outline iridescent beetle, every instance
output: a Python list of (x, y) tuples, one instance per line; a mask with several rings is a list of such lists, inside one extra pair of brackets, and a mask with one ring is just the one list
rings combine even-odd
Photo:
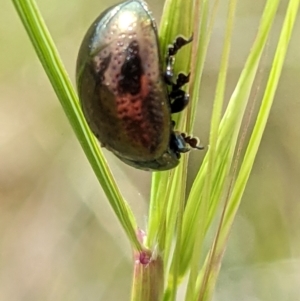
[(85, 117), (92, 131), (104, 147), (111, 151), (124, 162), (136, 168), (156, 171), (172, 169), (178, 165), (181, 153), (185, 153), (192, 148), (202, 149), (197, 144), (199, 140), (174, 131), (174, 123), (171, 118), (171, 114), (183, 110), (188, 103), (189, 96), (180, 88), (189, 81), (189, 76), (180, 73), (177, 80), (173, 83), (173, 68), (174, 56), (181, 47), (191, 42), (192, 39), (177, 38), (173, 44), (169, 46), (166, 61), (167, 65), (166, 72), (163, 72), (156, 24), (145, 2), (140, 0), (129, 0), (109, 8), (102, 13), (91, 26), (85, 36), (80, 49), (77, 62), (77, 85), (79, 96)]

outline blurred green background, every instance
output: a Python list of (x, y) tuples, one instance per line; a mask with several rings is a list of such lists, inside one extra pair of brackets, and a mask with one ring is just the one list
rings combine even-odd
[[(2, 1), (0, 13), (0, 172), (0, 301), (80, 300), (129, 300), (131, 280), (131, 252), (130, 247), (72, 131), (16, 13), (11, 1)], [(273, 301), (300, 300), (300, 109), (300, 24), (298, 19), (292, 39), (274, 104), (266, 130), (246, 192), (230, 238), (214, 300)], [(39, 0), (38, 4), (73, 82), (77, 52), (85, 31), (100, 12), (117, 1), (57, 1), (47, 1)], [(205, 67), (197, 121), (194, 134), (200, 137), (204, 145), (208, 144), (209, 121), (216, 82), (227, 10), (225, 0), (221, 2)], [(259, 20), (265, 1), (240, 0), (238, 6), (226, 96), (230, 97), (256, 33)], [(150, 174), (127, 167), (109, 153), (105, 153), (120, 187), (133, 210), (140, 226), (144, 229), (147, 219), (147, 203), (149, 198)], [(260, 87), (257, 96), (258, 102), (262, 94), (288, 1), (282, 1), (256, 87)], [(205, 153), (193, 152), (191, 156), (190, 180), (191, 182)], [(163, 2), (158, 0), (148, 0), (149, 4), (156, 18), (160, 18)]]

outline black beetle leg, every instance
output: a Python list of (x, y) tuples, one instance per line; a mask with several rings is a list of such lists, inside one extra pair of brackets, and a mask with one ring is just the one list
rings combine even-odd
[(202, 150), (204, 149), (204, 146), (200, 145), (199, 144), (199, 139), (196, 137), (188, 136), (184, 133), (180, 133), (180, 134), (186, 143), (192, 148)]
[(174, 150), (176, 155), (178, 159), (180, 158), (180, 154), (183, 153), (187, 152), (191, 149), (189, 148), (188, 148), (184, 139), (180, 133), (176, 132), (172, 132), (170, 139), (170, 149)]
[(187, 105), (189, 101), (189, 95), (184, 91), (180, 89), (176, 90), (172, 90), (170, 94), (169, 95), (170, 99), (172, 100), (170, 104), (171, 108), (171, 114), (181, 112)]
[(178, 89), (182, 87), (184, 85), (189, 82), (190, 76), (190, 74), (186, 75), (182, 73), (179, 73), (177, 77), (176, 84), (173, 85), (172, 89), (175, 90), (173, 89)]
[(178, 50), (179, 50), (184, 46), (192, 42), (193, 38), (193, 34), (189, 39), (186, 39), (181, 36), (178, 36), (173, 43), (173, 44), (168, 47), (168, 56), (173, 56), (177, 54)]
[(174, 120), (171, 120), (171, 128), (170, 145), (170, 149), (172, 149), (175, 153), (178, 159), (180, 158), (180, 153), (185, 153), (193, 149), (203, 150), (204, 148), (200, 143), (198, 138), (196, 137), (189, 136), (182, 132), (174, 131), (174, 129), (176, 125)]
[(181, 153), (185, 153), (193, 149), (203, 150), (204, 148), (203, 146), (199, 145), (199, 139), (195, 137), (188, 136), (184, 133), (176, 132), (178, 131), (173, 131), (171, 135), (170, 142), (170, 148), (174, 150), (179, 160)]
[(172, 43), (174, 44), (169, 45), (168, 48), (166, 60), (166, 61), (165, 82), (169, 85), (173, 85), (173, 66), (175, 61), (175, 57), (174, 57), (181, 48), (186, 45), (193, 41), (193, 35), (188, 39), (186, 39), (180, 36), (176, 38), (176, 40)]
[(182, 73), (179, 73), (175, 83), (173, 81), (173, 67), (175, 59), (174, 55), (175, 56), (179, 49), (192, 41), (193, 37), (192, 35), (188, 40), (184, 38), (180, 36), (176, 38), (173, 44), (168, 47), (168, 51), (166, 60), (166, 64), (165, 81), (167, 85), (171, 86), (171, 90), (169, 94), (170, 103), (171, 109), (171, 113), (176, 113), (182, 111), (187, 105), (189, 101), (189, 95), (184, 92), (181, 88), (184, 85), (189, 81), (190, 74), (186, 75)]
[(175, 59), (176, 58), (172, 57), (168, 56), (167, 59), (166, 70), (164, 76), (165, 81), (167, 85), (171, 85), (175, 84), (173, 82), (173, 67)]
[(179, 73), (176, 83), (172, 85), (172, 89), (170, 93), (169, 92), (169, 97), (171, 101), (170, 105), (171, 107), (171, 113), (176, 113), (182, 111), (187, 105), (189, 101), (189, 95), (182, 90), (180, 89), (184, 84), (188, 83), (190, 74), (186, 75), (182, 74), (184, 73)]

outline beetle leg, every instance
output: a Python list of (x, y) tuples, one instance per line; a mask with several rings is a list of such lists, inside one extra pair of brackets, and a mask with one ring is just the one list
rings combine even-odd
[(169, 94), (170, 103), (171, 109), (171, 113), (176, 113), (182, 111), (187, 105), (189, 101), (189, 95), (184, 92), (181, 88), (184, 85), (189, 81), (190, 74), (186, 75), (180, 72), (177, 77), (176, 82), (173, 82), (173, 67), (175, 59), (175, 55), (177, 54), (178, 50), (192, 41), (193, 37), (192, 35), (188, 40), (180, 36), (176, 38), (173, 44), (168, 47), (166, 62), (165, 81), (167, 85), (171, 86), (171, 90)]
[(193, 38), (193, 34), (189, 39), (186, 39), (181, 36), (178, 36), (173, 43), (173, 44), (168, 47), (168, 56), (175, 56), (178, 51), (179, 50), (184, 46), (192, 42)]
[(188, 136), (184, 133), (180, 133), (180, 134), (186, 143), (192, 148), (202, 150), (204, 149), (204, 146), (198, 144), (200, 143), (198, 138), (196, 137)]
[(176, 58), (168, 56), (167, 60), (166, 69), (164, 76), (165, 81), (167, 85), (174, 85), (173, 80), (173, 67), (175, 59)]
[(199, 139), (194, 137), (188, 136), (184, 133), (182, 133), (174, 131), (171, 135), (170, 145), (171, 149), (174, 149), (178, 158), (180, 158), (180, 153), (185, 153), (191, 150), (192, 149), (196, 149), (201, 150), (205, 148), (199, 144)]
[(190, 76), (190, 72), (188, 75), (182, 74), (184, 73), (179, 73), (177, 77), (176, 83), (172, 86), (172, 90), (175, 90), (180, 88), (184, 85), (189, 82)]
[(180, 158), (180, 153), (184, 153), (189, 151), (191, 149), (189, 148), (188, 148), (185, 141), (183, 137), (180, 133), (176, 132), (174, 132), (171, 134), (170, 141), (170, 148), (175, 151), (176, 154), (178, 159)]
[(171, 113), (176, 113), (182, 111), (187, 105), (189, 101), (189, 95), (182, 90), (180, 89), (184, 84), (188, 83), (190, 74), (186, 75), (182, 74), (184, 73), (179, 73), (176, 83), (172, 85), (172, 89), (170, 93), (169, 92), (169, 97), (171, 101), (170, 105), (171, 107)]
[(187, 105), (189, 101), (189, 95), (182, 90), (180, 89), (176, 90), (172, 90), (170, 94), (169, 95), (170, 99), (172, 99), (171, 104), (170, 102), (171, 109), (171, 113), (177, 113), (183, 110)]
[(186, 39), (180, 36), (176, 38), (173, 44), (169, 45), (168, 48), (166, 60), (166, 67), (165, 76), (165, 80), (168, 85), (173, 85), (173, 67), (175, 60), (175, 56), (180, 49), (184, 46), (190, 43), (193, 39), (193, 35), (188, 39)]

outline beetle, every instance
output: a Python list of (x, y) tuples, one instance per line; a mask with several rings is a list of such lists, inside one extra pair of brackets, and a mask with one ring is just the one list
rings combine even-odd
[(170, 115), (182, 111), (188, 103), (190, 97), (180, 88), (189, 81), (189, 75), (179, 74), (175, 82), (173, 79), (173, 72), (174, 56), (180, 48), (191, 42), (193, 38), (187, 39), (178, 36), (173, 44), (169, 46), (166, 58), (166, 72), (162, 70), (163, 61), (160, 56), (160, 49), (158, 37), (157, 26), (147, 5), (143, 0), (128, 0), (107, 9), (96, 19), (87, 32), (84, 38), (79, 51), (76, 70), (77, 89), (83, 112), (89, 126), (103, 147), (111, 151), (121, 160), (131, 166), (144, 170), (160, 171), (172, 169), (178, 165), (181, 153), (185, 153), (192, 148), (202, 149), (198, 144), (197, 139), (174, 130), (175, 124)]

